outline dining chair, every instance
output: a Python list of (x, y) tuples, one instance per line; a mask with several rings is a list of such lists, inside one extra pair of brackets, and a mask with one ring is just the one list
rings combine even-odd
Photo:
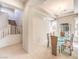
[(57, 56), (57, 37), (55, 36), (51, 36), (51, 40), (52, 52), (53, 55)]

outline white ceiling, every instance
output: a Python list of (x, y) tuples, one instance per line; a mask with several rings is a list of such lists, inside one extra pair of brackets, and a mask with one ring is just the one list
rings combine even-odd
[(24, 5), (22, 4), (21, 0), (0, 0), (0, 4), (5, 4), (12, 7), (13, 8), (24, 9)]
[(27, 1), (28, 0), (18, 0), (25, 5), (25, 4)]
[(54, 16), (58, 16), (63, 14), (64, 15), (66, 13), (74, 11), (74, 0), (48, 0), (46, 1), (42, 4), (40, 6), (41, 9), (43, 9), (51, 15)]

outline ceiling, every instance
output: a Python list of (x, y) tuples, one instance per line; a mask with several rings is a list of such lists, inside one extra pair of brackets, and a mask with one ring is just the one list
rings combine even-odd
[(25, 5), (25, 3), (28, 1), (26, 0), (19, 0), (21, 3)]
[(28, 0), (0, 0), (0, 5), (7, 5), (7, 7), (13, 8), (17, 8), (23, 10), (25, 5)]
[[(74, 11), (74, 0), (12, 0), (12, 1), (10, 0), (10, 2), (7, 0), (8, 2), (6, 4), (8, 4), (8, 2), (10, 3), (11, 2), (12, 3), (13, 2), (13, 5), (15, 5), (16, 4), (16, 6), (18, 6), (22, 4), (22, 5), (25, 5), (27, 1), (32, 1), (32, 3), (31, 4), (33, 5), (34, 2), (34, 6), (37, 6), (38, 10), (41, 11), (42, 13), (45, 13), (53, 17), (57, 17), (58, 16), (64, 15), (68, 13), (70, 13)], [(0, 0), (4, 2), (5, 1), (6, 2), (5, 0)], [(77, 4), (77, 0), (75, 0)], [(8, 7), (11, 8), (11, 6)], [(17, 2), (19, 2), (18, 4)], [(15, 2), (16, 2), (16, 3)], [(14, 3), (15, 3), (15, 4)], [(13, 8), (13, 7), (12, 8)], [(24, 7), (23, 7), (24, 8)]]
[(45, 2), (40, 5), (40, 9), (44, 11), (43, 12), (45, 11), (46, 12), (54, 17), (58, 16), (63, 15), (66, 13), (70, 13), (74, 11), (74, 2), (73, 4), (74, 0), (46, 0)]

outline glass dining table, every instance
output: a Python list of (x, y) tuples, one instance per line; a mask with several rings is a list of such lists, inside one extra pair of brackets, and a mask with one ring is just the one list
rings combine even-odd
[(61, 37), (59, 35), (57, 43), (57, 50), (58, 48), (60, 54), (61, 50), (61, 44), (62, 46), (65, 42), (65, 41), (70, 39), (70, 37), (69, 36), (65, 37), (67, 36)]

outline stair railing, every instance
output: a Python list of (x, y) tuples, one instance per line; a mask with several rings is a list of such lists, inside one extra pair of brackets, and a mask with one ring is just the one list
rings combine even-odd
[(0, 39), (1, 39), (7, 36), (7, 35), (18, 34), (22, 34), (22, 28), (17, 26), (9, 25), (8, 26), (0, 30)]

